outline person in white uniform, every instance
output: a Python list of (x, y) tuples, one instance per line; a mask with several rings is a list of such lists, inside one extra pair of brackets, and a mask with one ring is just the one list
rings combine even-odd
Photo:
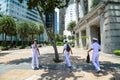
[(71, 55), (72, 53), (73, 55), (72, 50), (70, 46), (67, 42), (67, 41), (64, 42), (67, 44), (64, 44), (63, 52), (65, 55), (65, 62), (68, 66), (70, 69), (72, 67), (69, 57), (71, 52)]
[(98, 74), (100, 71), (101, 71), (99, 63), (99, 51), (101, 50), (100, 46), (97, 41), (99, 40), (96, 38), (92, 38), (93, 42), (92, 46), (91, 47), (88, 51), (89, 53), (92, 49), (93, 51), (92, 58), (92, 62), (95, 67), (97, 71)]
[(32, 69), (36, 69), (35, 68), (39, 69), (39, 62), (38, 55), (40, 55), (40, 52), (37, 45), (37, 39), (34, 39), (34, 44), (32, 44)]

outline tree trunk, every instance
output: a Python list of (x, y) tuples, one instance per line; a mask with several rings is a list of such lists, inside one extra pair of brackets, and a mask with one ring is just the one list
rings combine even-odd
[[(45, 20), (44, 20), (42, 12), (40, 11), (38, 7), (37, 6), (38, 13), (39, 11), (39, 16), (40, 16), (42, 21), (44, 25), (44, 27), (48, 36), (49, 40), (50, 38), (50, 43), (51, 43), (54, 49), (55, 55), (55, 60), (59, 60), (59, 56), (58, 52), (55, 41), (55, 38), (52, 39), (50, 35), (50, 34), (47, 29)], [(53, 21), (54, 21), (54, 20), (53, 19)], [(54, 37), (55, 37), (55, 36), (54, 35)]]
[(32, 33), (32, 39), (33, 41), (33, 36), (34, 36)]
[(58, 60), (59, 60), (58, 50), (57, 49), (55, 36), (55, 31), (54, 27), (55, 29), (54, 20), (54, 16), (55, 12), (53, 10), (52, 17), (52, 22), (53, 34), (53, 45), (55, 53), (55, 59)]
[(40, 43), (40, 33), (39, 35), (39, 45)]
[(5, 34), (3, 32), (2, 37), (2, 46), (5, 46)]
[(16, 34), (15, 39), (15, 47), (16, 49), (18, 42), (18, 38)]
[(14, 45), (12, 40), (12, 36), (10, 36), (11, 38), (10, 44), (11, 46), (9, 47), (13, 47), (13, 45)]
[(23, 40), (25, 39), (23, 37), (22, 39), (22, 46), (24, 46)]
[(4, 40), (4, 32), (2, 35), (2, 43)]
[(4, 43), (5, 47), (7, 45), (6, 42), (7, 35), (5, 33), (5, 38)]

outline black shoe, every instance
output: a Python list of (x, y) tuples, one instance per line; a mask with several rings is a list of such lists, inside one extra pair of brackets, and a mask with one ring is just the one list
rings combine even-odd
[(40, 65), (39, 64), (39, 68), (42, 68), (44, 66)]
[(71, 69), (72, 69), (72, 66), (67, 67)]
[(36, 67), (37, 70), (41, 68), (37, 67)]

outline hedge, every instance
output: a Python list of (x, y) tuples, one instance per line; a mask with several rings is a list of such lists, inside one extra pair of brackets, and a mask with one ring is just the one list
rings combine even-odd
[(1, 46), (1, 50), (8, 50), (10, 47), (11, 46)]
[(120, 56), (120, 50), (114, 50), (114, 54)]

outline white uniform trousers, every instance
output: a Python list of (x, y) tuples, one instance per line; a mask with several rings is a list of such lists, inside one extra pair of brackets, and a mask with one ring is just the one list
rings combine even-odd
[(32, 68), (36, 68), (35, 67), (39, 68), (39, 64), (38, 53), (32, 52)]
[(92, 58), (92, 62), (95, 67), (97, 71), (102, 70), (100, 69), (99, 60), (99, 53), (93, 53)]
[(71, 63), (69, 57), (70, 53), (66, 51), (65, 51), (64, 55), (65, 53), (65, 63), (69, 66), (67, 67), (71, 67)]

